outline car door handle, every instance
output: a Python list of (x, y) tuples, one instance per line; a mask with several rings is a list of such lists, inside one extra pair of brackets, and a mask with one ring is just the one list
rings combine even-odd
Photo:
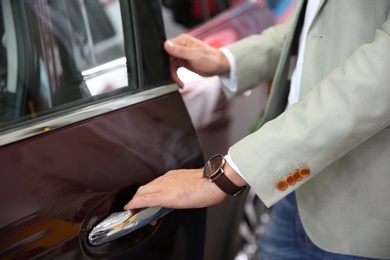
[(101, 244), (106, 243), (130, 233), (148, 224), (153, 221), (158, 219), (173, 211), (173, 209), (161, 207), (151, 207), (142, 210), (134, 214), (129, 211), (116, 212), (111, 214), (102, 221), (95, 226), (91, 231), (88, 236), (88, 240), (90, 244), (96, 246)]

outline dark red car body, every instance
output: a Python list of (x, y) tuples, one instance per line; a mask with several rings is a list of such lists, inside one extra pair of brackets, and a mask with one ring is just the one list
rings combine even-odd
[[(163, 174), (170, 169), (203, 167), (204, 153), (199, 143), (197, 133), (180, 92), (169, 78), (168, 58), (162, 47), (165, 38), (159, 1), (151, 0), (134, 1), (130, 0), (120, 0), (123, 24), (126, 62), (124, 66), (128, 77), (128, 86), (114, 88), (110, 85), (99, 95), (85, 94), (85, 78), (74, 84), (75, 88), (68, 94), (68, 79), (72, 79), (74, 64), (68, 68), (64, 64), (70, 62), (59, 46), (61, 38), (46, 33), (54, 24), (35, 20), (43, 19), (28, 8), (28, 3), (33, 3), (43, 12), (52, 12), (43, 0), (2, 1), (3, 28), (15, 23), (17, 51), (24, 51), (18, 54), (16, 92), (5, 89), (0, 97), (0, 185), (0, 259), (202, 259), (213, 246), (206, 244), (208, 233), (206, 209), (176, 210), (161, 219), (156, 226), (148, 225), (136, 231), (106, 244), (95, 246), (89, 243), (87, 237), (93, 226), (111, 213), (120, 211), (139, 186)], [(272, 23), (272, 17), (261, 1), (244, 3), (189, 33), (217, 47), (233, 42), (247, 35), (260, 32)], [(47, 99), (42, 77), (48, 73), (51, 99)], [(5, 64), (10, 64), (11, 47), (7, 45)], [(13, 12), (13, 22), (5, 13), (7, 7)], [(9, 67), (5, 78), (10, 81), (13, 67)], [(49, 41), (53, 48), (51, 52), (44, 48)], [(47, 69), (43, 69), (42, 62), (46, 62)], [(60, 73), (56, 82), (55, 73)], [(56, 14), (52, 13), (51, 20)]]

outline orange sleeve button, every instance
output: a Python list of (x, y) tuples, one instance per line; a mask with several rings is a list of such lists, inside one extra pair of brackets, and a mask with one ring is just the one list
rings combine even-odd
[(295, 170), (292, 174), (291, 173), (292, 177), (295, 181), (299, 181), (303, 178), (300, 174), (298, 170)]
[(310, 169), (308, 167), (304, 166), (300, 168), (299, 171), (299, 175), (304, 178), (308, 177), (310, 174)]
[(279, 180), (276, 184), (276, 188), (280, 191), (282, 191), (286, 190), (288, 186), (285, 180)]
[(293, 186), (296, 182), (293, 177), (291, 173), (290, 175), (287, 175), (285, 179), (286, 183), (290, 186)]

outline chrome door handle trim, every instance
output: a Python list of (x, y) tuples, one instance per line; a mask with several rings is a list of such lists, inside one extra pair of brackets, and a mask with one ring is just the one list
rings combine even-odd
[(148, 224), (154, 220), (158, 219), (173, 211), (173, 209), (160, 207), (151, 207), (142, 210), (133, 215), (130, 211), (115, 212), (111, 214), (106, 218), (94, 227), (88, 236), (88, 240), (90, 244), (95, 246), (103, 244), (109, 242), (132, 232)]

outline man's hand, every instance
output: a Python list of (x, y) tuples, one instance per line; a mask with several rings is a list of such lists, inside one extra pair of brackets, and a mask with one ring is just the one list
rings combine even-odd
[(221, 202), (226, 198), (227, 194), (222, 191), (213, 183), (212, 183), (207, 179), (202, 177), (203, 169), (197, 169), (193, 170), (175, 170), (167, 172), (166, 174), (139, 188), (137, 192), (129, 203), (125, 205), (124, 209), (128, 210), (156, 206), (160, 206), (170, 208), (200, 208), (210, 206)]
[(180, 87), (183, 87), (183, 82), (178, 78), (177, 69), (181, 67), (184, 67), (202, 76), (206, 77), (228, 73), (230, 70), (230, 65), (224, 54), (218, 49), (212, 47), (200, 40), (186, 34), (183, 34), (175, 38), (168, 40), (164, 43), (164, 47), (170, 56), (170, 67), (172, 79), (179, 84)]

